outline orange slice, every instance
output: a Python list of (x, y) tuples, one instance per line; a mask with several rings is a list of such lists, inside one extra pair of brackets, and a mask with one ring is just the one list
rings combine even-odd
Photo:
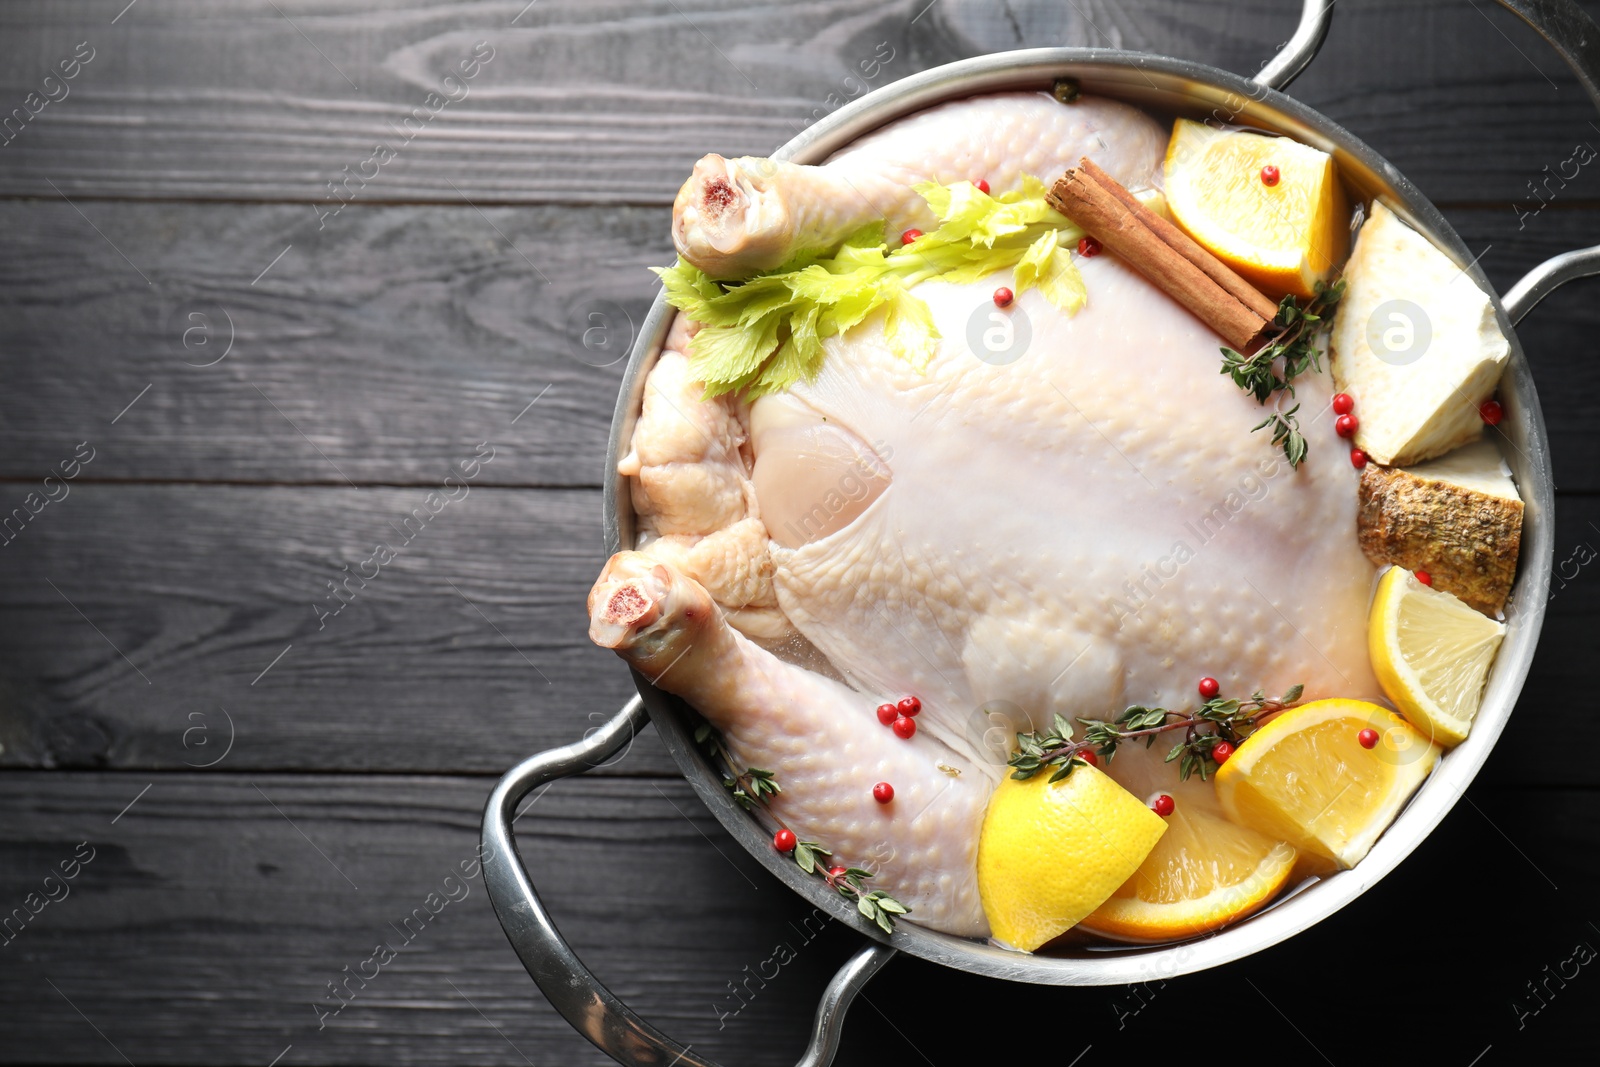
[(1289, 880), (1296, 865), (1297, 849), (1215, 815), (1200, 806), (1179, 800), (1173, 814), (1167, 817), (1168, 828), (1135, 874), (1079, 925), (1110, 937), (1138, 941), (1168, 941), (1197, 935), (1246, 917), (1271, 900)]

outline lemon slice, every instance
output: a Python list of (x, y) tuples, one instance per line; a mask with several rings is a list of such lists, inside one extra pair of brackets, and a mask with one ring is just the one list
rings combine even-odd
[(979, 842), (977, 869), (980, 897), (995, 940), (1009, 947), (1031, 951), (1071, 928), (1108, 898), (1137, 869), (1166, 830), (1166, 823), (1142, 802), (1096, 768), (1079, 765), (1066, 779), (1051, 784), (1049, 768), (1026, 780), (1004, 779), (989, 802)]
[[(1305, 300), (1314, 295), (1316, 282), (1326, 281), (1346, 257), (1349, 243), (1349, 205), (1330, 155), (1287, 138), (1234, 130), (1220, 130), (1197, 121), (1180, 119), (1176, 122), (1165, 162), (1165, 194), (1173, 217), (1194, 239), (1250, 281), (1274, 296), (1289, 292)], [(1269, 186), (1261, 177), (1264, 167), (1276, 167), (1277, 181)]]
[(1245, 917), (1271, 900), (1289, 880), (1299, 854), (1293, 847), (1236, 824), (1197, 805), (1180, 800), (1167, 821), (1169, 827), (1136, 873), (1082, 923), (1083, 927), (1111, 937), (1140, 941), (1175, 940), (1204, 933)]
[[(1313, 702), (1280, 714), (1243, 742), (1215, 776), (1217, 797), (1229, 819), (1350, 868), (1362, 859), (1439, 759), (1440, 748), (1392, 711), (1364, 701), (1333, 699)], [(1359, 738), (1368, 729), (1375, 746), (1367, 749)]]
[(1453, 594), (1425, 586), (1407, 569), (1392, 567), (1381, 577), (1369, 616), (1369, 652), (1373, 668), (1383, 690), (1407, 718), (1446, 747), (1456, 745), (1466, 738), (1478, 709), (1486, 677), (1504, 634), (1505, 626), (1470, 607)]

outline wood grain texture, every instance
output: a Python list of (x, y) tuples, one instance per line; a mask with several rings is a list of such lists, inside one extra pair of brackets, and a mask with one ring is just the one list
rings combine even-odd
[[(250, 768), (501, 772), (532, 751), (574, 741), (613, 713), (633, 692), (624, 666), (588, 641), (584, 599), (603, 561), (597, 493), (473, 488), (418, 528), (415, 508), (427, 515), (426, 490), (78, 485), (1, 549), (8, 557), (0, 571), (0, 761), (12, 765), (180, 769), (219, 761), (233, 727), (234, 744), (219, 769)], [(656, 744), (642, 744), (615, 768), (620, 773), (667, 774), (672, 766)], [(369, 563), (380, 541), (398, 553), (386, 566)]]
[[(480, 476), (487, 485), (595, 485), (601, 482), (611, 407), (632, 336), (658, 286), (646, 267), (671, 261), (667, 211), (656, 208), (355, 206), (319, 235), (309, 211), (292, 205), (186, 205), (96, 201), (71, 204), (0, 201), (0, 350), (17, 353), (0, 394), (0, 478), (38, 480), (85, 439), (98, 448), (91, 479), (433, 484), (479, 441), (492, 440), (505, 454)], [(1600, 329), (1599, 280), (1574, 283), (1539, 306), (1520, 329), (1549, 423), (1559, 486), (1600, 492), (1600, 365), (1582, 356)], [(1559, 201), (1537, 214), (1519, 216), (1512, 206), (1451, 209), (1447, 214), (1500, 291), (1547, 257), (1600, 239), (1600, 210), (1564, 210)]]
[[(45, 906), (0, 952), (1, 1062), (115, 1063), (141, 1064), (265, 1065), (292, 1043), (282, 1064), (601, 1064), (606, 1062), (542, 1000), (503, 938), (478, 879), (444, 881), (473, 851), (486, 782), (439, 778), (161, 775), (124, 815), (111, 821), (151, 780), (134, 774), (16, 773), (1, 775), (0, 905), (16, 907), (84, 840), (96, 851), (62, 900)], [(1064, 1063), (1090, 1044), (1099, 1062), (1154, 1063), (1222, 988), (1239, 1025), (1295, 1061), (1467, 1063), (1491, 1043), (1502, 1062), (1572, 1062), (1593, 1044), (1583, 1020), (1591, 998), (1586, 970), (1521, 1022), (1512, 1004), (1535, 1007), (1524, 986), (1570, 958), (1577, 942), (1597, 943), (1585, 890), (1600, 873), (1595, 852), (1569, 845), (1600, 834), (1594, 793), (1474, 791), (1411, 859), (1356, 903), (1295, 940), (1230, 967), (1139, 989), (1049, 989), (994, 983), (906, 959), (894, 961), (851, 1012), (840, 1066), (990, 1062), (1002, 1019), (1035, 1014), (1072, 1020), (1057, 1042)], [(544, 899), (576, 950), (621, 997), (668, 1032), (722, 1063), (792, 1063), (822, 983), (853, 945), (845, 930), (803, 940), (807, 908), (732, 846), (682, 783), (585, 778), (552, 786), (519, 822), (520, 839)], [(399, 948), (410, 943), (319, 1032), (317, 1001), (328, 1007), (327, 984), (361, 968), (380, 942)], [(736, 1016), (727, 984), (758, 970), (782, 942), (797, 954)], [(1488, 953), (1476, 931), (1508, 905), (1539, 915)], [(1357, 1007), (1381, 958), (1386, 989), (1405, 990), (1403, 1011)], [(433, 893), (456, 896), (425, 924), (402, 925)], [(1553, 805), (1565, 812), (1559, 826), (1544, 816)]]
[[(96, 851), (65, 899), (47, 906), (0, 951), (0, 989), (8, 1006), (0, 1061), (121, 1062), (74, 1010), (82, 1010), (133, 1063), (266, 1064), (292, 1042), (285, 1064), (326, 1063), (609, 1063), (544, 1002), (507, 944), (472, 866), (487, 781), (428, 778), (162, 775), (113, 826), (111, 820), (151, 779), (57, 773), (0, 775), (0, 809), (13, 827), (0, 847), (0, 901), (16, 907), (84, 840)], [(752, 1049), (758, 1062), (784, 1062), (803, 1043), (804, 1016), (790, 1002), (814, 997), (854, 936), (842, 930), (814, 940), (773, 985), (719, 1031), (718, 996), (734, 1007), (726, 987), (795, 932), (810, 910), (733, 846), (683, 782), (589, 779), (553, 786), (520, 821), (522, 843), (544, 897), (576, 949), (616, 992), (683, 1040), (731, 1057)], [(323, 1020), (339, 1004), (327, 987), (363, 970), (371, 981), (346, 987), (349, 1006)], [(374, 945), (403, 950), (372, 979)]]
[[(48, 105), (0, 151), (0, 194), (322, 201), (347, 166), (354, 173), (380, 140), (398, 151), (360, 195), (381, 200), (668, 203), (693, 160), (705, 151), (763, 155), (862, 90), (947, 61), (1004, 48), (1062, 44), (1140, 48), (1252, 73), (1291, 33), (1299, 7), (1284, 0), (1150, 0), (1082, 3), (892, 0), (862, 4), (833, 0), (764, 4), (547, 0), (524, 10), (524, 0), (452, 5), (421, 1), (367, 5), (256, 0), (220, 8), (195, 0), (137, 6), (112, 24), (100, 0), (31, 0), (0, 11), (0, 101), (18, 107), (80, 40), (97, 49), (63, 100)], [(1504, 201), (1529, 195), (1525, 183), (1565, 157), (1575, 141), (1594, 138), (1592, 110), (1566, 69), (1536, 35), (1489, 1), (1392, 4), (1344, 0), (1323, 54), (1293, 92), (1369, 141), (1438, 201)], [(403, 147), (392, 131), (481, 40), (496, 50), (460, 102), (445, 106)], [(859, 70), (883, 41), (896, 56), (871, 82)], [(1584, 196), (1600, 190), (1587, 174)]]
[(210, 480), (433, 485), (480, 441), (493, 441), (502, 457), (481, 474), (486, 485), (599, 485), (610, 412), (634, 333), (658, 284), (646, 266), (672, 262), (666, 211), (653, 209), (353, 207), (321, 234), (305, 206), (135, 204), (54, 202), (0, 203), (0, 349), (30, 358), (10, 360), (0, 407), (0, 475), (40, 479), (80, 441), (90, 440), (100, 452), (86, 476), (98, 479)]

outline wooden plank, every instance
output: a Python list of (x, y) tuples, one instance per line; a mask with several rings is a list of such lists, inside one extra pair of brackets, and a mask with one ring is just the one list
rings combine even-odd
[[(231, 715), (237, 740), (219, 769), (501, 772), (524, 754), (573, 740), (621, 705), (631, 692), (627, 674), (611, 655), (589, 645), (583, 599), (602, 562), (596, 492), (478, 490), (442, 511), (321, 630), (313, 604), (332, 609), (326, 584), (370, 558), (376, 539), (400, 544), (396, 527), (427, 496), (423, 490), (83, 485), (47, 508), (2, 551), (12, 556), (0, 573), (1, 761), (12, 766), (180, 769), (213, 761), (224, 749)], [(1527, 743), (1518, 728), (1536, 717), (1553, 735), (1587, 730), (1591, 641), (1600, 611), (1600, 496), (1563, 496), (1557, 508), (1556, 558), (1566, 585), (1557, 591), (1520, 709), (1483, 780), (1497, 784), (1600, 786), (1600, 772), (1583, 746)], [(673, 766), (651, 735), (610, 771), (617, 774), (672, 774)]]
[(612, 407), (632, 340), (658, 284), (646, 266), (672, 262), (667, 213), (660, 209), (411, 207), (351, 208), (324, 234), (296, 229), (311, 213), (302, 205), (79, 203), (56, 203), (0, 203), (0, 349), (12, 355), (0, 404), (0, 477), (41, 478), (85, 439), (97, 448), (91, 478), (434, 484), (480, 441), (493, 441), (503, 457), (481, 474), (485, 484), (599, 486)]
[[(17, 908), (85, 841), (95, 857), (0, 950), (0, 1044), (5, 1062), (104, 1063), (241, 1065), (282, 1064), (606, 1064), (539, 996), (504, 940), (477, 879), (445, 879), (473, 856), (484, 781), (426, 778), (16, 773), (0, 776), (0, 903)], [(996, 983), (906, 959), (896, 960), (852, 1011), (839, 1064), (947, 1063), (949, 1048), (994, 1047), (996, 1018), (1071, 1017), (1072, 1025), (1041, 1040), (1068, 1060), (1084, 1050), (1152, 1063), (1193, 1023), (1194, 1006), (1230, 988), (1230, 1018), (1302, 1058), (1359, 1063), (1373, 1047), (1407, 1061), (1467, 1063), (1491, 1044), (1509, 1062), (1577, 1062), (1592, 1048), (1582, 976), (1553, 991), (1537, 1014), (1526, 987), (1569, 960), (1578, 941), (1596, 945), (1583, 897), (1600, 870), (1596, 851), (1572, 845), (1600, 836), (1594, 792), (1477, 790), (1401, 868), (1348, 908), (1307, 933), (1240, 964), (1139, 989), (1056, 989)], [(520, 837), (544, 899), (576, 950), (621, 997), (668, 1032), (722, 1063), (789, 1063), (796, 1055), (824, 980), (853, 945), (842, 929), (802, 940), (807, 908), (736, 849), (680, 782), (584, 779), (553, 786), (520, 822)], [(329, 985), (360, 969), (381, 942), (402, 950), (318, 1031)], [(728, 984), (762, 968), (781, 942), (796, 954), (734, 1017)], [(1481, 918), (1514, 902), (1539, 918), (1485, 952)], [(1348, 991), (1368, 985), (1380, 960), (1387, 988), (1404, 991), (1403, 1009), (1358, 1008)], [(435, 893), (436, 917), (402, 926)]]
[[(294, 229), (309, 212), (287, 205), (179, 205), (96, 201), (79, 205), (107, 239), (67, 204), (0, 203), (0, 350), (14, 354), (0, 398), (0, 478), (40, 479), (85, 439), (98, 449), (87, 478), (431, 484), (480, 441), (491, 438), (506, 456), (481, 474), (486, 484), (599, 485), (613, 399), (629, 342), (658, 284), (645, 268), (672, 260), (664, 209), (559, 208), (353, 207), (330, 229), (306, 244)], [(1522, 328), (1551, 429), (1559, 485), (1600, 492), (1600, 367), (1585, 356), (1600, 320), (1591, 282), (1578, 282), (1544, 302)], [(1522, 218), (1510, 205), (1450, 210), (1449, 217), (1502, 291), (1541, 259), (1600, 238), (1600, 211), (1550, 208)], [(157, 284), (148, 287), (116, 248)]]
[[(944, 62), (1009, 47), (1067, 44), (1122, 47), (1182, 56), (1242, 72), (1254, 71), (1289, 37), (1297, 8), (1280, 0), (1131, 0), (1065, 5), (995, 5), (985, 0), (885, 0), (865, 6), (829, 0), (773, 5), (726, 2), (548, 0), (526, 9), (523, 0), (456, 6), (403, 1), (358, 13), (324, 2), (251, 0), (222, 9), (196, 1), (133, 8), (112, 23), (99, 0), (30, 0), (0, 12), (0, 101), (14, 108), (83, 40), (97, 51), (58, 103), (47, 104), (0, 152), (0, 194), (323, 201), (347, 167), (356, 174), (380, 141), (397, 152), (360, 191), (363, 199), (498, 202), (668, 202), (694, 159), (704, 152), (764, 154), (860, 91)], [(1525, 184), (1592, 132), (1593, 109), (1559, 61), (1538, 37), (1496, 6), (1439, 0), (1403, 5), (1344, 0), (1321, 58), (1295, 87), (1296, 95), (1362, 135), (1438, 200), (1502, 202), (1529, 195)], [(482, 40), (495, 50), (459, 102), (445, 105), (409, 140), (392, 132)], [(893, 50), (893, 60), (873, 67), (880, 43)], [(1586, 174), (1582, 196), (1600, 190)]]
[[(110, 1043), (135, 1063), (266, 1064), (292, 1044), (282, 1063), (608, 1063), (543, 1001), (503, 936), (472, 865), (488, 783), (481, 779), (160, 775), (115, 824), (110, 821), (152, 780), (138, 776), (52, 773), (0, 776), (0, 804), (9, 824), (0, 848), (0, 900), (15, 907), (85, 840), (95, 852), (65, 898), (42, 911), (1, 951), (0, 986), (8, 1006), (0, 1032), (6, 1062), (120, 1062)], [(794, 933), (810, 911), (731, 844), (682, 782), (634, 780), (622, 785), (592, 778), (552, 787), (520, 822), (522, 846), (536, 868), (538, 887), (578, 952), (616, 992), (666, 1029), (714, 1055), (778, 1062), (792, 1057), (804, 1038), (809, 1002), (849, 950), (852, 935), (841, 928), (818, 938), (823, 921), (813, 919), (806, 951), (736, 1018), (722, 1021), (712, 1007), (728, 988)], [(369, 961), (380, 942), (401, 952), (377, 972)], [(346, 1008), (328, 990), (360, 971), (371, 980), (346, 986)]]
[[(467, 484), (466, 495), (429, 518), (428, 490), (79, 485), (43, 511), (1, 550), (10, 556), (0, 574), (4, 763), (61, 766), (378, 769), (500, 773), (526, 754), (576, 739), (611, 715), (633, 693), (626, 668), (586, 639), (585, 596), (603, 561), (598, 492), (500, 490)], [(615, 767), (618, 773), (671, 773), (663, 749), (644, 741)], [(386, 565), (374, 551), (380, 541), (396, 554)]]

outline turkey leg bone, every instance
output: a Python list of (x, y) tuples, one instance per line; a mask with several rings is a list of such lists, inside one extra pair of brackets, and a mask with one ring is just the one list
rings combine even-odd
[(931, 229), (938, 221), (913, 186), (930, 180), (944, 184), (984, 178), (995, 194), (1019, 187), (1024, 172), (1050, 182), (1087, 154), (1128, 189), (1138, 190), (1160, 185), (1159, 165), (1167, 139), (1161, 127), (1131, 106), (1107, 99), (1086, 97), (1066, 106), (1045, 93), (1011, 93), (949, 103), (912, 116), (856, 142), (819, 167), (753, 157), (729, 159), (713, 154), (701, 159), (675, 199), (673, 241), (683, 258), (716, 279), (737, 279), (777, 267), (801, 253), (833, 248), (867, 225), (882, 222), (890, 236), (911, 228)]

